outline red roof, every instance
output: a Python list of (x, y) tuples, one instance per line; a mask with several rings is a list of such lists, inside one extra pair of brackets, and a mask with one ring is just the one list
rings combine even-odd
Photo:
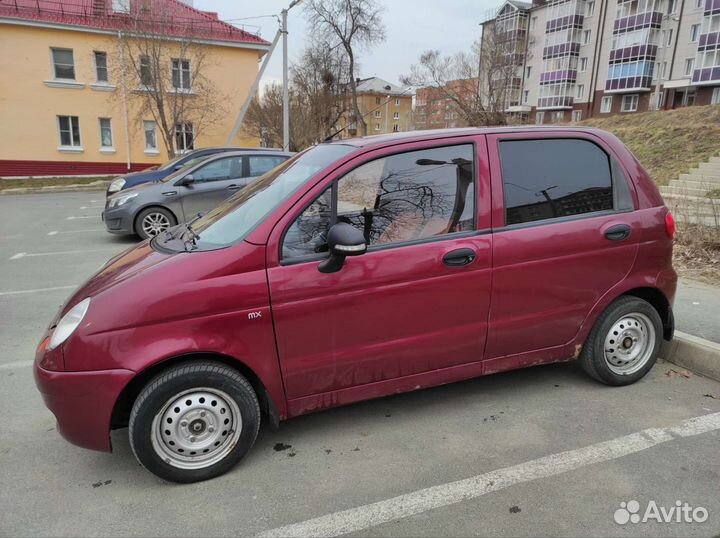
[(253, 34), (218, 19), (217, 13), (207, 12), (196, 9), (177, 0), (126, 0), (130, 6), (130, 13), (124, 13), (111, 10), (112, 0), (0, 0), (0, 18), (7, 18), (44, 23), (77, 26), (103, 30), (122, 31), (142, 30), (143, 21), (152, 20), (157, 27), (158, 22), (147, 15), (147, 6), (157, 13), (162, 13), (162, 26), (161, 30), (165, 35), (181, 37), (186, 36), (217, 41), (225, 41), (263, 46), (270, 45), (267, 41)]

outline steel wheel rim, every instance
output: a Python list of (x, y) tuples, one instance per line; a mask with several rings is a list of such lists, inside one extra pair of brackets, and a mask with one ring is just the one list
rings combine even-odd
[(142, 224), (142, 228), (146, 235), (150, 236), (154, 236), (167, 229), (170, 225), (170, 221), (164, 214), (157, 212), (153, 213), (150, 213), (143, 218)]
[(223, 460), (235, 447), (242, 431), (242, 420), (239, 408), (235, 401), (224, 391), (213, 388), (200, 387), (191, 389), (175, 395), (168, 399), (153, 419), (151, 437), (152, 445), (157, 455), (167, 464), (180, 469), (191, 470), (207, 468)]
[(655, 327), (649, 317), (642, 313), (634, 312), (625, 315), (615, 322), (607, 334), (604, 341), (604, 358), (609, 369), (614, 373), (620, 375), (631, 375), (642, 369), (652, 357), (655, 346)]

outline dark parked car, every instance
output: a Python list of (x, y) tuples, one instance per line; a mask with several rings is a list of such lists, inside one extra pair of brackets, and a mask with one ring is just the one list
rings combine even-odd
[(257, 148), (219, 147), (192, 150), (183, 154), (157, 168), (138, 172), (125, 174), (114, 179), (109, 186), (106, 195), (110, 195), (140, 184), (160, 180), (185, 167), (196, 163), (203, 158), (222, 152), (243, 150), (264, 151), (278, 151), (273, 149)]
[(293, 154), (276, 150), (260, 152), (253, 150), (240, 151), (229, 151), (207, 157), (201, 157), (199, 161), (175, 172), (162, 180), (141, 184), (108, 197), (102, 217), (108, 231), (115, 234), (136, 234), (146, 239), (176, 225), (190, 220), (199, 213), (207, 212), (224, 200), (246, 186), (253, 180), (288, 159)]
[(655, 185), (628, 149), (612, 134), (592, 129), (518, 127), (414, 132), (321, 144), (291, 158), (188, 227), (174, 228), (115, 257), (70, 297), (51, 323), (38, 348), (34, 370), (37, 385), (66, 439), (85, 448), (110, 451), (110, 429), (127, 427), (134, 454), (147, 469), (168, 480), (188, 483), (225, 473), (252, 448), (262, 419), (272, 423), (325, 408), (527, 366), (577, 359), (588, 375), (607, 385), (627, 385), (640, 380), (653, 366), (663, 341), (673, 338), (673, 306), (677, 276), (671, 265), (674, 222)]

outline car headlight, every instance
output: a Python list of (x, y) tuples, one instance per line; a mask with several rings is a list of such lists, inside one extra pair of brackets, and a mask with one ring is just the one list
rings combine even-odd
[(118, 178), (111, 182), (111, 183), (108, 188), (108, 193), (113, 193), (121, 191), (125, 184), (126, 184), (126, 180), (123, 178)]
[(78, 327), (87, 311), (90, 303), (90, 298), (88, 297), (74, 306), (60, 319), (55, 328), (46, 349), (53, 349), (62, 344), (75, 330)]
[(112, 197), (109, 202), (108, 208), (113, 208), (121, 206), (128, 202), (130, 200), (138, 196), (138, 193), (131, 193), (129, 194)]

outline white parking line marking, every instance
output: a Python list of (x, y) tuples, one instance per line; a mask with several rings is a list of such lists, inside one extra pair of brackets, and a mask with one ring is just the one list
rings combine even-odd
[(61, 286), (44, 288), (34, 289), (21, 290), (0, 292), (0, 296), (7, 296), (24, 294), (46, 292), (51, 291), (72, 289), (77, 288), (77, 285), (70, 285), (66, 286)]
[(28, 257), (36, 257), (57, 255), (78, 254), (100, 252), (113, 252), (117, 249), (102, 248), (104, 249), (75, 250), (61, 251), (52, 252), (36, 253), (26, 253), (24, 252), (18, 253), (9, 258), (11, 260), (15, 260)]
[(84, 230), (74, 230), (56, 231), (52, 231), (47, 234), (49, 236), (53, 236), (61, 234), (84, 233), (96, 232), (105, 231), (104, 229), (88, 229)]
[(259, 537), (319, 537), (334, 536), (361, 531), (383, 524), (474, 498), (518, 484), (557, 475), (594, 464), (608, 461), (646, 450), (652, 447), (682, 437), (689, 437), (720, 429), (720, 412), (684, 420), (670, 428), (653, 428), (582, 448), (554, 454), (513, 466), (465, 479), (424, 489), (378, 502), (338, 512), (262, 532)]
[(80, 208), (81, 210), (94, 209), (102, 209), (105, 207), (103, 206), (81, 206)]
[(34, 363), (33, 362), (32, 360), (28, 360), (24, 361), (20, 361), (12, 362), (4, 364), (0, 364), (0, 370), (19, 368), (24, 367), (30, 366)]
[(65, 219), (67, 220), (71, 220), (84, 219), (98, 218), (98, 215), (93, 215), (89, 216), (69, 216)]

